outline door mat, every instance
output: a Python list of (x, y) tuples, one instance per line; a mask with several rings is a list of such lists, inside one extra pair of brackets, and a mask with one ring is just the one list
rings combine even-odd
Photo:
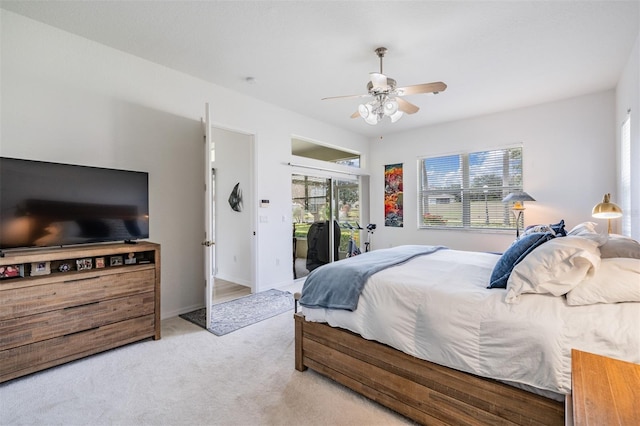
[(217, 336), (221, 336), (293, 309), (294, 301), (292, 293), (273, 289), (246, 296), (230, 301), (212, 305), (211, 323), (209, 327), (205, 327), (206, 317), (206, 309), (202, 308), (179, 316), (184, 319), (206, 329)]

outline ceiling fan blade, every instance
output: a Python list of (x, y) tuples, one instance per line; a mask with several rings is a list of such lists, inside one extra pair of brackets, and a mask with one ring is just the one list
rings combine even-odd
[(344, 98), (358, 98), (369, 97), (372, 95), (368, 94), (362, 94), (358, 95), (349, 95), (339, 96), (327, 97), (320, 99), (323, 100), (337, 99)]
[(405, 113), (410, 114), (416, 113), (419, 109), (419, 107), (401, 98), (397, 97), (394, 99), (397, 101), (399, 110)]
[(398, 88), (396, 90), (398, 96), (403, 96), (424, 93), (438, 93), (446, 90), (447, 86), (444, 82), (433, 82), (429, 83), (420, 84)]
[(370, 78), (372, 85), (372, 89), (388, 90), (388, 83), (387, 78), (384, 74), (373, 72), (371, 73), (370, 74)]

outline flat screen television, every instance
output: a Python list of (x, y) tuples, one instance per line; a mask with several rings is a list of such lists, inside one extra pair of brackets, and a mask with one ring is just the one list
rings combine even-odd
[(148, 173), (86, 166), (0, 157), (0, 250), (33, 247), (50, 247), (103, 242), (126, 241), (148, 238), (149, 234)]

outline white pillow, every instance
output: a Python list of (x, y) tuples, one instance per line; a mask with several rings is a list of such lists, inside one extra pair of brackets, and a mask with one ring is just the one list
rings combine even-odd
[(586, 305), (600, 303), (640, 302), (640, 259), (630, 258), (608, 258), (602, 260), (600, 267), (594, 275), (586, 279), (573, 289), (567, 293), (566, 297), (568, 305)]
[(593, 222), (584, 222), (577, 225), (568, 232), (566, 236), (579, 236), (593, 240), (597, 242), (599, 246), (603, 245), (607, 241), (608, 237), (607, 235), (598, 233), (595, 228), (596, 228), (597, 224)]
[(575, 235), (573, 236), (580, 235), (586, 233), (596, 233), (598, 232), (594, 229), (597, 225), (596, 223), (592, 222), (584, 222), (577, 225), (570, 230), (567, 234), (568, 236), (571, 235)]
[(597, 241), (575, 236), (568, 236), (553, 239), (535, 249), (513, 268), (507, 284), (506, 303), (519, 303), (521, 295), (526, 293), (549, 294), (557, 296), (563, 295), (570, 291), (588, 276), (592, 276), (600, 265), (601, 261)]

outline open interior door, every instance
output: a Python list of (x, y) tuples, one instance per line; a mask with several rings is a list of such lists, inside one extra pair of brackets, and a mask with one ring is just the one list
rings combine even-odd
[(206, 312), (206, 324), (209, 329), (211, 322), (211, 310), (213, 297), (214, 275), (214, 247), (215, 243), (214, 239), (213, 218), (213, 189), (212, 164), (211, 157), (213, 145), (211, 135), (212, 137), (211, 121), (209, 105), (208, 102), (205, 106), (205, 115), (203, 120), (204, 130), (204, 197), (204, 231), (204, 238), (202, 243), (204, 251), (205, 302)]

